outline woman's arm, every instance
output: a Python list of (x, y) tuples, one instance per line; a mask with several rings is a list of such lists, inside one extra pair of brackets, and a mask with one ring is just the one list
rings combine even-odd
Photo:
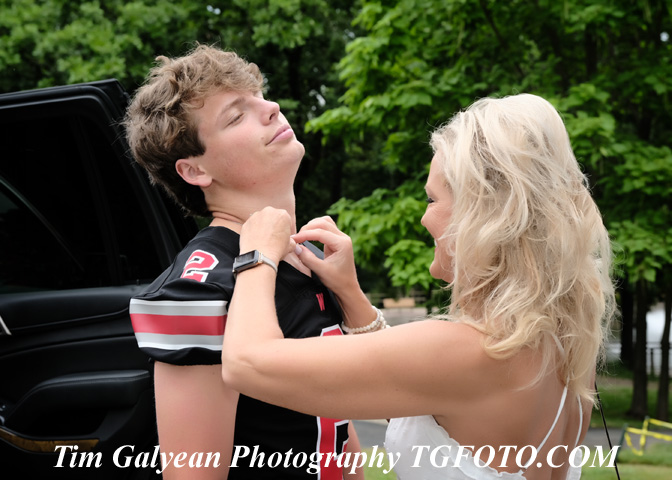
[[(262, 265), (238, 274), (228, 315), (223, 347), (222, 374), (226, 384), (241, 392), (264, 401), (307, 413), (333, 418), (386, 418), (443, 412), (450, 404), (450, 398), (469, 386), (468, 376), (473, 376), (472, 363), (480, 360), (482, 353), (476, 331), (468, 327), (441, 321), (417, 322), (366, 334), (297, 339), (284, 339), (277, 321), (274, 298), (276, 273), (270, 266)], [(266, 209), (252, 216), (245, 224), (241, 236), (241, 252), (257, 249), (276, 262), (292, 247), (289, 235), (288, 218), (272, 209)], [(459, 385), (455, 383), (462, 377), (466, 380)]]

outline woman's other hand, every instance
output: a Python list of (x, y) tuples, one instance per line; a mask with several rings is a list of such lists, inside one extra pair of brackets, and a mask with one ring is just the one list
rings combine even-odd
[(316, 241), (324, 244), (324, 259), (320, 259), (304, 246), (299, 245), (300, 251), (298, 250), (300, 261), (318, 275), (324, 285), (339, 296), (354, 288), (359, 289), (355, 266), (352, 242), (349, 236), (339, 230), (334, 221), (327, 216), (310, 220), (298, 233), (292, 236), (297, 245), (306, 241)]

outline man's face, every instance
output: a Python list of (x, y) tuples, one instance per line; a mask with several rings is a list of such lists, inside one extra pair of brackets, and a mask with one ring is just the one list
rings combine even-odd
[(226, 187), (247, 188), (270, 183), (276, 185), (286, 179), (292, 184), (305, 150), (303, 146), (297, 139), (287, 121), (280, 111), (278, 104), (264, 99), (261, 93), (227, 91), (215, 94), (205, 99), (203, 107), (194, 111), (199, 136), (205, 147), (205, 152), (200, 159), (214, 181)]

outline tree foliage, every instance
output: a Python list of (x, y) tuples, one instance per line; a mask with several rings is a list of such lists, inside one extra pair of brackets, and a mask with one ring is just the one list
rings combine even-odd
[[(563, 114), (577, 155), (591, 181), (597, 201), (626, 259), (620, 268), (627, 269), (634, 284), (640, 276), (654, 282), (657, 270), (670, 263), (669, 228), (669, 197), (672, 174), (669, 141), (672, 128), (670, 104), (672, 46), (666, 33), (672, 30), (669, 7), (662, 1), (523, 1), (501, 2), (481, 0), (402, 0), (397, 2), (365, 1), (355, 21), (367, 34), (351, 41), (338, 68), (346, 89), (339, 106), (310, 122), (309, 129), (322, 131), (329, 137), (346, 138), (354, 150), (364, 150), (373, 137), (381, 144), (382, 161), (398, 180), (387, 197), (392, 204), (404, 201), (403, 194), (419, 187), (417, 172), (423, 172), (432, 154), (427, 146), (428, 132), (479, 97), (507, 95), (525, 91), (547, 97)], [(406, 242), (403, 233), (420, 220), (421, 208), (410, 217), (399, 218), (400, 226), (385, 234), (386, 244), (375, 243), (381, 257), (375, 260), (363, 245), (359, 259), (376, 266), (397, 242)], [(342, 225), (352, 227), (355, 243), (368, 243), (372, 233), (395, 206), (376, 205), (378, 212), (368, 209), (369, 219), (350, 226), (347, 215)], [(634, 240), (634, 229), (644, 230), (657, 240), (642, 245)], [(399, 259), (387, 261), (394, 279), (395, 269), (409, 269), (402, 255)], [(333, 209), (341, 215), (353, 205), (343, 201)], [(426, 258), (416, 261), (418, 270), (426, 267)], [(402, 183), (405, 190), (395, 190)]]
[[(644, 313), (654, 299), (652, 292), (669, 292), (672, 287), (662, 272), (671, 270), (672, 254), (670, 205), (672, 196), (672, 159), (670, 155), (672, 68), (672, 13), (666, 0), (514, 0), (506, 3), (493, 0), (364, 0), (355, 22), (366, 34), (352, 40), (337, 68), (346, 89), (339, 106), (310, 122), (309, 128), (340, 139), (346, 138), (353, 154), (365, 157), (368, 152), (379, 155), (394, 182), (383, 190), (376, 190), (367, 198), (340, 201), (332, 210), (342, 216), (338, 222), (350, 232), (358, 252), (358, 261), (373, 269), (385, 265), (392, 280), (407, 287), (428, 285), (427, 256), (399, 254), (407, 248), (417, 249), (417, 241), (428, 241), (427, 236), (407, 237), (419, 220), (423, 209), (407, 210), (385, 231), (398, 205), (422, 194), (418, 173), (423, 172), (432, 155), (427, 145), (428, 132), (480, 97), (508, 95), (523, 92), (541, 95), (556, 105), (566, 123), (577, 156), (586, 173), (619, 255), (617, 274), (627, 281), (626, 290), (639, 286), (636, 309)], [(356, 221), (347, 211), (358, 211)]]
[(116, 78), (131, 88), (141, 82), (158, 53), (174, 52), (182, 49), (182, 45), (196, 38), (197, 24), (191, 16), (196, 7), (188, 2), (174, 2), (166, 0), (125, 2), (120, 0), (86, 1), (46, 0), (0, 0), (0, 37), (0, 91), (4, 92), (111, 78)]

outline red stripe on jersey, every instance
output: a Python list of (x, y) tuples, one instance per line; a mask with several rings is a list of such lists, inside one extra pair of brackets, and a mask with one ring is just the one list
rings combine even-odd
[(162, 334), (177, 335), (222, 335), (224, 331), (227, 317), (226, 315), (220, 316), (199, 316), (159, 315), (139, 313), (130, 314), (134, 331), (136, 332)]
[[(343, 473), (342, 469), (334, 459), (330, 459), (330, 454), (338, 455), (346, 449), (344, 444), (340, 450), (336, 444), (336, 428), (337, 424), (347, 423), (347, 420), (332, 419), (320, 417), (317, 417), (318, 429), (318, 442), (317, 446), (318, 450), (322, 455), (320, 457), (320, 471), (318, 475), (318, 480), (339, 480), (343, 478)], [(343, 332), (338, 324), (332, 326), (323, 328), (320, 336), (342, 336)]]

